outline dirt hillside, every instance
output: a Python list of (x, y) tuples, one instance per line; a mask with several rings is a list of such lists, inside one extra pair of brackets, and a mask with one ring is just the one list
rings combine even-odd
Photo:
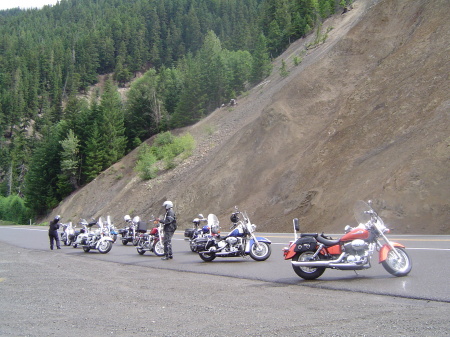
[[(329, 30), (327, 40), (314, 48), (305, 48), (315, 39), (314, 35), (296, 42), (275, 62), (272, 75), (243, 97), (238, 97), (238, 107), (218, 109), (204, 120), (179, 132), (190, 132), (196, 140), (197, 148), (193, 156), (174, 169), (150, 181), (141, 181), (133, 170), (136, 152), (131, 153), (92, 182), (66, 199), (52, 214), (62, 214), (64, 222), (110, 214), (117, 225), (121, 226), (124, 214), (139, 215), (145, 220), (162, 213), (161, 203), (166, 199), (174, 201), (180, 229), (188, 227), (198, 213), (218, 215), (224, 231), (228, 230), (229, 216), (235, 205), (248, 212), (259, 231), (291, 232), (292, 218), (299, 217), (303, 231), (320, 231), (340, 233), (346, 224), (353, 224), (352, 209), (355, 200), (370, 198), (386, 222), (399, 234), (450, 234), (450, 90), (449, 85), (450, 57), (450, 14), (447, 0), (356, 0), (352, 10), (344, 14), (338, 14), (326, 21), (322, 28), (323, 34)], [(289, 74), (286, 78), (280, 76), (281, 59), (287, 63)], [(294, 66), (294, 56), (302, 59), (301, 64)]]

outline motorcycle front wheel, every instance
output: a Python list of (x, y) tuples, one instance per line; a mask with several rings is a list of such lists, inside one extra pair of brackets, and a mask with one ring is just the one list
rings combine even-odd
[[(317, 267), (313, 268), (311, 267), (304, 267), (292, 265), (294, 270), (297, 275), (306, 280), (311, 280), (315, 279), (319, 277), (324, 273), (325, 269), (324, 267)], [(309, 250), (298, 254), (293, 257), (293, 261), (302, 262), (308, 261), (312, 261), (312, 258), (315, 253), (315, 250)], [(314, 260), (319, 260), (319, 257), (315, 256)]]
[(103, 254), (105, 254), (109, 252), (112, 248), (112, 242), (110, 241), (104, 241), (100, 243), (98, 247), (98, 251)]
[(83, 251), (87, 253), (88, 252), (90, 251), (90, 247), (87, 247), (83, 246)]
[(164, 247), (162, 241), (158, 240), (153, 246), (153, 250), (155, 254), (155, 255), (160, 256), (164, 256)]
[(137, 247), (137, 251), (140, 255), (144, 255), (145, 251), (145, 250), (140, 247)]
[[(394, 248), (395, 252), (392, 250), (389, 251), (386, 259), (382, 263), (383, 267), (391, 274), (398, 277), (406, 276), (410, 272), (412, 268), (412, 262), (409, 256), (403, 248)], [(399, 254), (400, 258), (396, 255)], [(397, 254), (394, 253), (397, 252)]]
[(260, 242), (257, 244), (253, 244), (251, 248), (249, 253), (251, 258), (257, 261), (263, 261), (269, 258), (271, 254), (271, 245), (265, 242)]
[(213, 261), (216, 257), (215, 253), (211, 253), (213, 252), (209, 253), (199, 253), (200, 258), (204, 261), (207, 262)]

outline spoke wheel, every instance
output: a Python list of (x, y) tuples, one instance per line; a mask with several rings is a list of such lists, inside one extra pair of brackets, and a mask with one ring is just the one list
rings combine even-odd
[[(403, 248), (394, 248), (395, 252), (392, 250), (389, 251), (386, 259), (382, 263), (383, 267), (391, 274), (398, 277), (405, 276), (410, 272), (412, 268), (412, 264), (411, 260), (406, 252)], [(400, 257), (396, 256), (399, 255)]]
[[(324, 273), (325, 269), (324, 267), (304, 267), (292, 265), (294, 270), (297, 275), (306, 280), (311, 280), (315, 279), (319, 277)], [(317, 260), (319, 260), (319, 257), (317, 255), (314, 259), (312, 258), (315, 252), (314, 250), (310, 250), (297, 254), (293, 259), (294, 261), (303, 262)]]
[(271, 245), (265, 242), (259, 242), (258, 244), (254, 243), (251, 248), (250, 250), (250, 254), (251, 258), (257, 261), (263, 261), (269, 258), (271, 254)]
[(162, 241), (158, 240), (153, 246), (153, 250), (155, 254), (155, 255), (160, 256), (164, 256), (164, 247)]

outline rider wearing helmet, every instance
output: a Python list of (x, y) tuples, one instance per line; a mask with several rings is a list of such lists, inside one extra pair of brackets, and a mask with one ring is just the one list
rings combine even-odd
[(162, 206), (165, 208), (166, 213), (163, 219), (160, 220), (160, 223), (164, 224), (164, 241), (163, 239), (165, 257), (162, 258), (162, 260), (166, 260), (174, 258), (173, 257), (171, 240), (177, 227), (175, 214), (173, 210), (173, 203), (170, 201), (165, 201)]
[(50, 249), (53, 250), (55, 240), (56, 244), (57, 249), (61, 249), (60, 246), (60, 241), (58, 235), (58, 230), (60, 226), (59, 222), (61, 217), (58, 214), (54, 219), (50, 221), (49, 226), (49, 232), (48, 232), (50, 243)]

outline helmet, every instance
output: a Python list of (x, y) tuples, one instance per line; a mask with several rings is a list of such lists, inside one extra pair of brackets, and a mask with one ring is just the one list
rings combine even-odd
[(131, 217), (129, 215), (125, 215), (124, 218), (125, 221), (127, 222), (131, 220)]
[(166, 211), (167, 210), (173, 207), (173, 203), (170, 201), (165, 201), (162, 206), (165, 207)]
[(237, 213), (232, 213), (232, 215), (230, 217), (231, 222), (233, 223), (237, 223), (239, 220)]
[(57, 221), (59, 221), (61, 219), (60, 215), (56, 215), (58, 216), (55, 216), (54, 220)]

